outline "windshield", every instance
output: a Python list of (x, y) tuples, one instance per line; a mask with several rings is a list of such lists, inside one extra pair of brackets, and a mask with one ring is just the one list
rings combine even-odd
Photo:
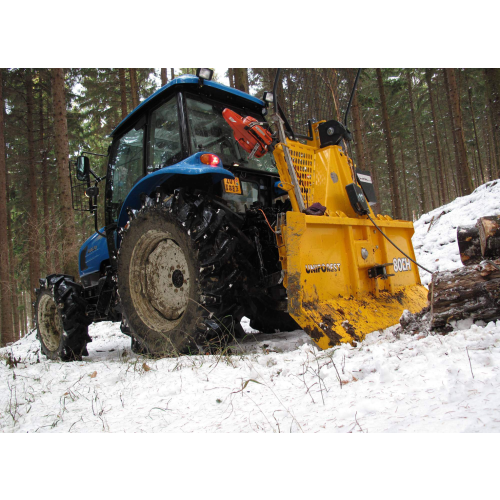
[(225, 167), (236, 163), (247, 168), (277, 174), (273, 156), (269, 153), (260, 158), (247, 159), (248, 155), (236, 142), (231, 128), (222, 116), (222, 112), (227, 106), (217, 103), (211, 103), (188, 97), (186, 98), (189, 128), (193, 153), (200, 151), (206, 151), (219, 155)]

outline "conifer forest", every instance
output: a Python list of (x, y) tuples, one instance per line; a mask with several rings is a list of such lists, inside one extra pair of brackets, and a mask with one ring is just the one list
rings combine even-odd
[[(110, 132), (144, 99), (181, 74), (195, 74), (196, 68), (161, 68), (93, 69), (2, 68), (0, 75), (0, 345), (5, 345), (27, 334), (33, 326), (33, 304), (39, 279), (55, 272), (78, 276), (78, 248), (94, 231), (94, 216), (73, 210), (68, 164), (84, 151), (105, 155), (91, 157), (93, 171), (100, 176), (105, 176)], [(415, 220), (422, 214), (472, 192), (477, 187), (500, 176), (500, 69), (440, 68), (412, 69), (398, 68), (361, 70), (347, 125), (353, 136), (348, 152), (359, 170), (371, 172), (378, 201), (374, 211), (399, 219)], [(278, 99), (296, 134), (308, 135), (307, 121), (334, 119), (343, 122), (357, 69), (285, 69), (281, 71)], [(262, 68), (215, 70), (214, 79), (260, 98), (273, 88), (276, 69)], [(99, 222), (105, 215), (99, 205)]]

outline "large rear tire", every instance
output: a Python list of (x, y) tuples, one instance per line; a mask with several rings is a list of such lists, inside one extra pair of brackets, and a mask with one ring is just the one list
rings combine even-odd
[(118, 291), (122, 307), (123, 326), (133, 338), (132, 345), (134, 351), (159, 356), (168, 356), (186, 353), (197, 353), (222, 347), (232, 336), (243, 334), (240, 324), (233, 318), (238, 318), (240, 312), (233, 292), (241, 273), (235, 255), (238, 243), (227, 222), (227, 214), (206, 194), (192, 194), (179, 190), (164, 203), (154, 203), (149, 199), (144, 208), (132, 216), (127, 228), (123, 233), (118, 260)]
[(85, 315), (86, 301), (81, 297), (82, 287), (73, 281), (72, 277), (65, 275), (50, 275), (45, 281), (45, 286), (37, 291), (37, 299), (35, 305), (35, 312), (37, 336), (40, 341), (42, 353), (51, 360), (73, 361), (82, 359), (82, 356), (88, 355), (87, 344), (91, 339), (88, 334), (88, 326), (92, 321)]

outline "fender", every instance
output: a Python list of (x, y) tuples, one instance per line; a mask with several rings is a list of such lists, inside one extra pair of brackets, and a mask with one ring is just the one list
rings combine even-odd
[[(86, 276), (94, 273), (98, 273), (100, 270), (101, 263), (109, 258), (108, 248), (106, 239), (95, 232), (92, 236), (87, 239), (80, 249), (79, 254), (79, 273), (80, 277)], [(105, 229), (104, 227), (99, 230), (105, 234)]]
[(208, 154), (208, 152), (199, 152), (176, 164), (171, 166), (165, 167), (147, 175), (141, 179), (134, 185), (125, 199), (121, 208), (118, 220), (118, 227), (124, 227), (128, 221), (127, 207), (136, 210), (141, 209), (141, 202), (140, 197), (141, 193), (149, 194), (162, 184), (175, 175), (179, 174), (184, 175), (194, 175), (211, 174), (213, 183), (215, 184), (225, 178), (229, 178), (234, 179), (234, 174), (222, 167), (213, 167), (201, 163), (200, 158), (202, 154)]

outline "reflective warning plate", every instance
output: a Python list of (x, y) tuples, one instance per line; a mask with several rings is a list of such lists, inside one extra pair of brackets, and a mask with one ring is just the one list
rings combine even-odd
[(224, 189), (226, 193), (235, 194), (242, 194), (241, 186), (239, 178), (235, 177), (237, 178), (231, 179), (225, 178), (224, 181)]

